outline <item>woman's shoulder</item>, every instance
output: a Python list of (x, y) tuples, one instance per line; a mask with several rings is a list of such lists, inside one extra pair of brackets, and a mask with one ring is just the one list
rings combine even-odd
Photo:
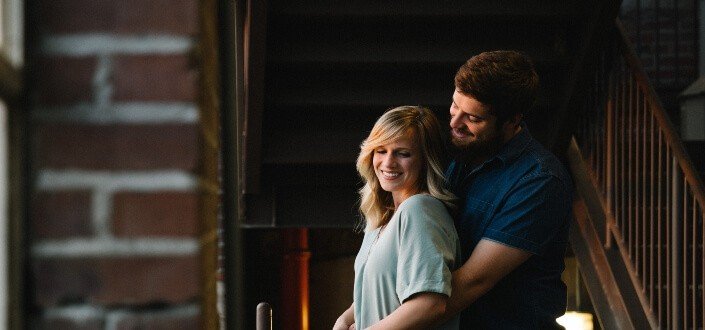
[(444, 203), (438, 199), (428, 194), (418, 194), (408, 198), (401, 204), (397, 213), (399, 213), (397, 225), (403, 232), (428, 233), (440, 230), (451, 236), (455, 236), (455, 229), (453, 220)]
[(447, 222), (452, 224), (452, 219), (444, 203), (438, 199), (428, 194), (416, 194), (406, 199), (399, 207), (399, 211), (401, 218), (414, 218), (418, 217), (429, 218), (443, 223)]
[(406, 200), (399, 206), (400, 210), (403, 209), (430, 208), (440, 208), (445, 210), (445, 205), (438, 199), (429, 194), (422, 193), (411, 196)]

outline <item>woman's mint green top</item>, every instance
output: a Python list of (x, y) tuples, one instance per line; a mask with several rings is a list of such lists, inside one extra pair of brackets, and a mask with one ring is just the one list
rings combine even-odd
[[(378, 238), (379, 228), (365, 233), (364, 239), (355, 261), (354, 305), (356, 329), (364, 329), (379, 321), (394, 311), (407, 299), (416, 293), (431, 292), (451, 296), (451, 273), (460, 263), (460, 245), (453, 221), (443, 203), (430, 195), (418, 194), (408, 198), (400, 205)], [(439, 329), (459, 329), (457, 317)]]

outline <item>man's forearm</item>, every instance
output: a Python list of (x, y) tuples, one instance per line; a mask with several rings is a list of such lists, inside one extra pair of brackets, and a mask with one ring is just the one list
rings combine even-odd
[(449, 319), (463, 310), (468, 307), (479, 298), (493, 288), (495, 284), (529, 258), (530, 253), (498, 243), (483, 239), (478, 244), (469, 258), (460, 268), (453, 272), (452, 277), (452, 290), (448, 302), (445, 315), (445, 320)]
[(467, 278), (460, 269), (453, 272), (452, 281), (452, 287), (451, 296), (449, 297), (444, 320), (448, 320), (459, 313), (463, 310), (468, 307), (481, 296), (491, 289), (491, 284), (480, 280), (475, 280)]
[(444, 313), (447, 303), (447, 296), (435, 293), (420, 293), (409, 299), (393, 312), (382, 320), (367, 329), (425, 329), (432, 328), (440, 324), (440, 320)]

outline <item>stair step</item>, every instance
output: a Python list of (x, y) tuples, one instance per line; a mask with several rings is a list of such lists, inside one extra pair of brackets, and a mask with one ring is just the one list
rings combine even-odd
[[(454, 89), (453, 78), (460, 64), (455, 65), (421, 64), (360, 64), (340, 65), (333, 63), (312, 63), (278, 64), (270, 63), (268, 69), (266, 107), (284, 108), (289, 106), (306, 107), (365, 106), (386, 108), (406, 104), (431, 105), (448, 105)], [(558, 76), (562, 66), (558, 63), (550, 65), (546, 64), (536, 67), (542, 81), (541, 97), (553, 98), (554, 87), (559, 81), (553, 77)]]
[[(262, 137), (263, 141), (263, 164), (333, 164), (354, 163), (359, 152), (359, 145), (367, 136), (378, 117), (391, 107), (366, 107), (318, 108), (292, 107), (292, 108), (272, 110), (267, 111), (263, 126), (263, 131), (268, 133)], [(527, 120), (531, 133), (540, 141), (545, 143), (553, 123), (547, 122), (544, 118), (552, 118), (551, 113), (554, 109), (549, 107), (546, 100), (544, 100), (533, 109)], [(427, 107), (435, 113), (444, 129), (448, 126), (448, 102), (441, 105)]]
[(380, 20), (366, 21), (362, 25), (359, 19), (347, 19), (335, 20), (328, 17), (303, 21), (277, 17), (271, 19), (268, 35), (268, 61), (281, 62), (330, 62), (353, 63), (361, 62), (404, 63), (408, 62), (461, 64), (470, 57), (483, 51), (499, 49), (513, 49), (523, 51), (539, 61), (555, 61), (566, 52), (560, 46), (566, 43), (560, 39), (566, 29), (566, 24), (552, 22), (548, 23), (497, 21), (487, 22), (474, 20), (469, 23), (459, 19), (436, 18), (411, 22), (396, 20)]
[(311, 63), (305, 63), (300, 65), (270, 65), (267, 70), (268, 74), (268, 101), (276, 105), (353, 105), (357, 106), (378, 105), (422, 104), (426, 103), (441, 104), (449, 101), (453, 90), (453, 78), (457, 66), (424, 64), (405, 65), (401, 64), (377, 65), (367, 64), (347, 65)]
[(315, 227), (334, 227), (351, 228), (356, 224), (359, 218), (358, 211), (358, 195), (357, 190), (360, 185), (360, 180), (353, 163), (346, 164), (324, 165), (266, 165), (263, 170), (263, 191), (269, 192), (256, 196), (248, 196), (248, 213), (245, 226), (250, 227), (294, 227), (298, 226)]
[(268, 141), (276, 143), (265, 143), (263, 164), (321, 164), (354, 163), (359, 152), (359, 146), (368, 133), (362, 130), (353, 130), (342, 128), (332, 128), (323, 130), (309, 129), (293, 131), (274, 131), (269, 133)]
[[(367, 137), (375, 122), (388, 108), (376, 107), (314, 108), (310, 109), (294, 107), (275, 111), (267, 111), (262, 130), (269, 133), (263, 137), (263, 164), (351, 164), (355, 162), (359, 151), (360, 143)], [(447, 104), (442, 108), (434, 111), (444, 125), (447, 119)]]
[(450, 17), (479, 17), (483, 16), (502, 17), (510, 16), (521, 17), (563, 17), (573, 15), (580, 2), (576, 0), (563, 1), (559, 0), (505, 0), (483, 1), (463, 1), (459, 0), (449, 1), (406, 1), (402, 2), (393, 0), (365, 1), (347, 1), (341, 0), (324, 2), (313, 0), (288, 1), (284, 0), (271, 0), (270, 5), (270, 12), (277, 15), (320, 16), (400, 16), (404, 17), (413, 16), (431, 17), (435, 16)]

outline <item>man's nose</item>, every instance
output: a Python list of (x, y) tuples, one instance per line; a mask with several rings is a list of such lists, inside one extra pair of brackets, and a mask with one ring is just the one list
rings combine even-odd
[(455, 128), (456, 128), (461, 124), (460, 119), (461, 116), (457, 114), (455, 115), (451, 114), (450, 117), (450, 127)]

